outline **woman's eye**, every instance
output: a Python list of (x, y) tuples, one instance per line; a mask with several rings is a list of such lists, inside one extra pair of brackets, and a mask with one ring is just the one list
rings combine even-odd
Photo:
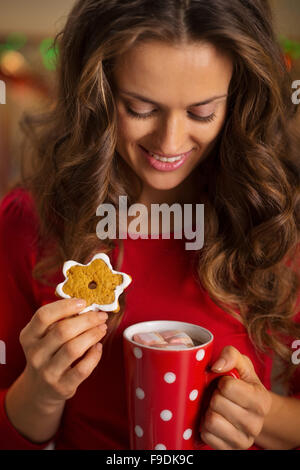
[(139, 119), (145, 119), (151, 116), (152, 116), (155, 111), (156, 110), (150, 111), (152, 112), (142, 113), (138, 113), (132, 110), (131, 108), (127, 107), (126, 106), (126, 110), (130, 115)]
[[(126, 110), (129, 115), (137, 119), (146, 119), (152, 116), (153, 116), (156, 111), (156, 110), (146, 113), (138, 113), (134, 111), (130, 108), (126, 106)], [(202, 117), (195, 115), (194, 114), (189, 112), (189, 116), (193, 119), (202, 122), (209, 122), (213, 121), (215, 117), (215, 113), (214, 112), (208, 116)]]
[(213, 113), (209, 114), (211, 115), (201, 117), (201, 116), (194, 115), (193, 113), (189, 113), (192, 119), (202, 122), (211, 122), (215, 119), (216, 115), (214, 111)]

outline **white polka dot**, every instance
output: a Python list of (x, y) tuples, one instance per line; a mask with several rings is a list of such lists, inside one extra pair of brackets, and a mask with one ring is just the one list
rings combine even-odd
[(192, 436), (192, 430), (190, 429), (186, 429), (183, 434), (183, 439), (187, 440), (191, 438), (190, 437)]
[(161, 419), (164, 421), (169, 421), (172, 417), (173, 416), (171, 411), (169, 410), (163, 410), (160, 414)]
[(139, 425), (135, 426), (135, 432), (137, 436), (138, 437), (142, 437), (144, 432), (143, 433), (143, 429), (139, 426), (137, 426)]
[(136, 347), (135, 347), (133, 351), (136, 358), (139, 359), (143, 356), (142, 350), (140, 348)]
[(144, 400), (145, 395), (144, 391), (140, 388), (137, 388), (136, 391), (136, 396), (137, 398), (142, 400), (143, 398)]
[(199, 362), (200, 361), (204, 358), (205, 354), (205, 350), (203, 349), (199, 349), (196, 354), (196, 358)]
[(196, 399), (198, 396), (198, 389), (197, 391), (196, 389), (192, 391), (189, 396), (189, 399), (192, 401), (196, 400)]
[(163, 444), (157, 444), (154, 449), (155, 450), (166, 450), (166, 446)]
[(170, 372), (169, 372), (165, 374), (164, 377), (165, 382), (170, 383), (171, 383), (175, 382), (176, 378), (176, 375), (174, 373)]

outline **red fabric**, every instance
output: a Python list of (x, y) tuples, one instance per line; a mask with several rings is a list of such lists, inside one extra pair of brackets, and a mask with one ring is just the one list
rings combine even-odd
[[(89, 378), (80, 385), (74, 397), (67, 401), (59, 430), (55, 438), (56, 449), (100, 449), (115, 450), (129, 449), (128, 426), (126, 406), (122, 344), (122, 331), (128, 326), (137, 322), (149, 320), (181, 320), (201, 325), (211, 331), (217, 339), (213, 355), (214, 362), (225, 345), (232, 345), (251, 359), (260, 379), (267, 389), (272, 388), (270, 382), (272, 362), (270, 357), (263, 355), (258, 356), (244, 328), (239, 321), (231, 317), (215, 304), (197, 282), (192, 267), (193, 252), (184, 250), (184, 240), (160, 240), (126, 239), (124, 243), (124, 259), (120, 270), (132, 275), (133, 281), (126, 291), (126, 308), (124, 316), (116, 334), (111, 352), (104, 348), (102, 359)], [(45, 286), (34, 280), (31, 273), (36, 259), (36, 244), (37, 222), (32, 201), (28, 193), (19, 187), (3, 197), (0, 207), (0, 339), (6, 344), (6, 364), (0, 364), (0, 449), (42, 449), (47, 443), (35, 445), (19, 434), (9, 421), (5, 411), (4, 398), (7, 390), (25, 368), (25, 358), (19, 340), (19, 332), (29, 321), (39, 306), (58, 300), (52, 287)], [(63, 276), (60, 270), (55, 277), (55, 283), (63, 281)], [(112, 255), (112, 265), (117, 254), (117, 247)], [(294, 393), (300, 392), (300, 379)]]

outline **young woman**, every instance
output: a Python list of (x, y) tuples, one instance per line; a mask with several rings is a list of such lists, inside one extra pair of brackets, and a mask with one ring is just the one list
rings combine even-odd
[[(43, 449), (52, 439), (57, 449), (129, 449), (121, 334), (128, 325), (141, 321), (165, 319), (182, 320), (207, 327), (215, 336), (214, 371), (238, 369), (241, 379), (220, 378), (199, 432), (208, 449), (290, 449), (300, 447), (300, 380), (294, 341), (300, 338), (299, 309), (299, 170), (296, 138), (292, 131), (297, 109), (291, 99), (291, 81), (273, 31), (270, 9), (265, 0), (185, 0), (130, 0), (124, 1), (78, 0), (56, 40), (60, 50), (57, 98), (46, 115), (36, 118), (25, 117), (22, 123), (32, 150), (25, 150), (26, 169), (22, 182), (5, 196), (1, 203), (0, 222), (1, 305), (0, 338), (6, 347), (6, 363), (0, 366), (0, 448)], [(129, 204), (139, 202), (150, 210), (152, 204), (205, 204), (204, 246), (198, 251), (185, 251), (185, 240), (177, 238), (101, 240), (96, 235), (97, 207), (111, 202), (118, 210), (119, 195), (127, 195)], [(83, 308), (78, 299), (56, 300), (54, 288), (62, 279), (62, 263), (70, 258), (85, 264), (98, 251), (109, 253), (114, 268), (130, 274), (134, 280), (122, 297), (122, 309), (117, 315), (94, 312), (77, 315)], [(282, 362), (287, 393), (279, 395), (271, 391), (272, 366), (278, 357)]]

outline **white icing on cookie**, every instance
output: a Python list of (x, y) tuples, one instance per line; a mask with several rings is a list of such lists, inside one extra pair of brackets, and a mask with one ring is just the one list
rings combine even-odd
[(119, 296), (123, 293), (124, 289), (128, 287), (132, 280), (131, 276), (125, 273), (116, 271), (112, 268), (109, 257), (103, 253), (97, 253), (92, 259), (89, 263), (85, 265), (71, 260), (65, 262), (63, 266), (63, 272), (65, 279), (64, 281), (57, 285), (56, 290), (57, 295), (63, 298), (71, 298), (71, 296), (67, 294), (63, 291), (63, 287), (68, 280), (67, 271), (72, 267), (76, 265), (85, 267), (90, 265), (95, 259), (100, 259), (104, 261), (113, 274), (118, 274), (123, 276), (123, 280), (122, 284), (116, 286), (114, 291), (115, 299), (113, 303), (109, 304), (102, 305), (94, 303), (90, 305), (80, 312), (80, 314), (91, 310), (100, 310), (108, 312), (114, 312), (119, 308), (119, 304), (118, 300)]

